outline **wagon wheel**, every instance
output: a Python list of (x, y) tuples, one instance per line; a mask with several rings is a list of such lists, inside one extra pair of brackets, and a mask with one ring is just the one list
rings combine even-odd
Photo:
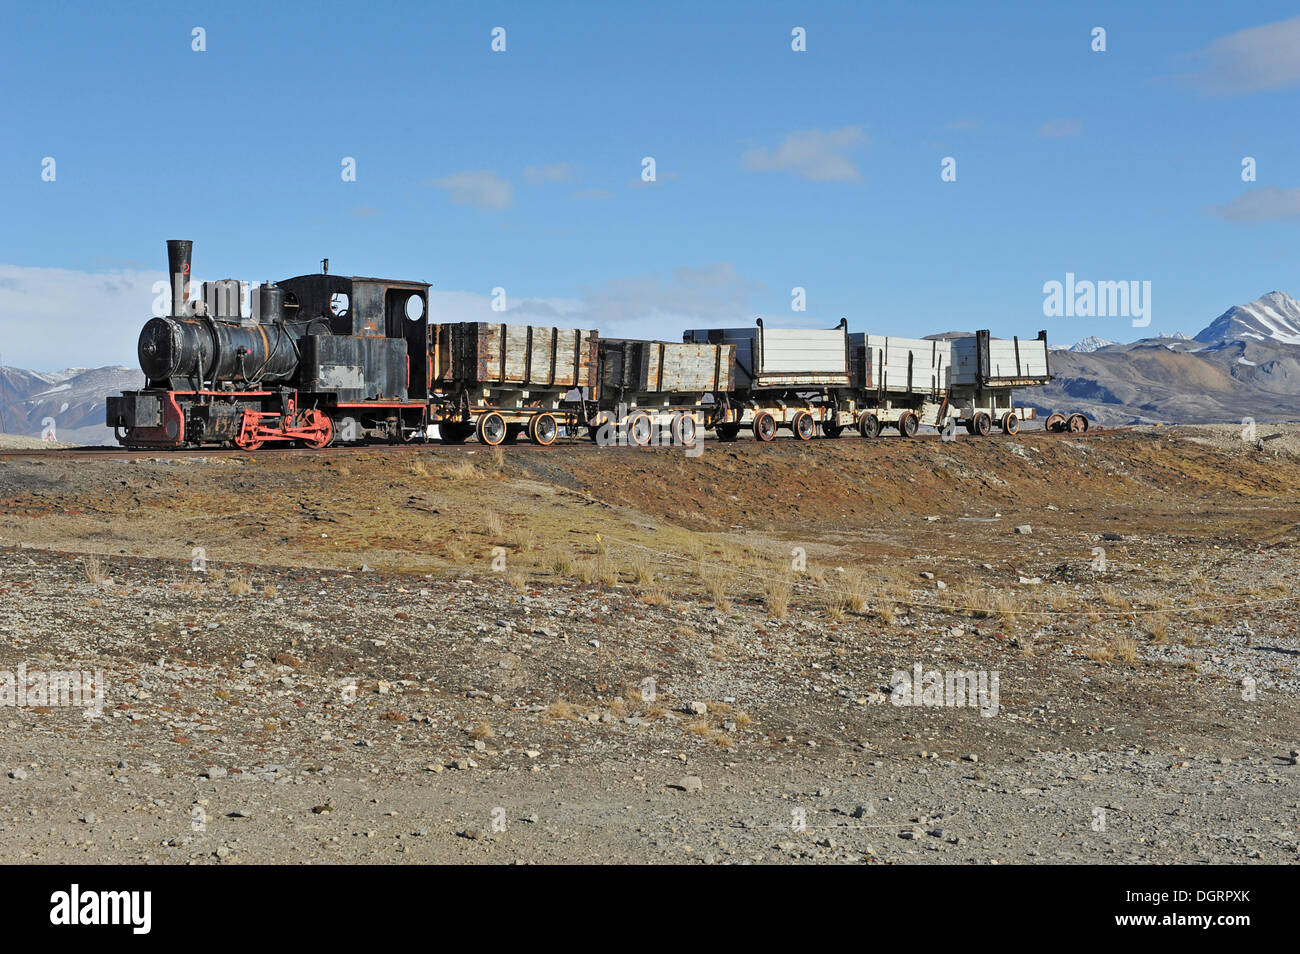
[(878, 418), (873, 414), (869, 412), (863, 412), (859, 417), (857, 423), (857, 428), (861, 436), (867, 439), (874, 439), (879, 435), (880, 429), (880, 424)]
[(635, 412), (627, 418), (624, 425), (628, 443), (633, 446), (642, 447), (648, 446), (651, 442), (653, 437), (653, 424), (649, 416), (643, 412)]
[(823, 435), (828, 438), (833, 439), (840, 437), (845, 427), (836, 423), (827, 422), (823, 422), (822, 427)]
[(554, 415), (547, 413), (541, 413), (531, 418), (528, 424), (528, 437), (532, 442), (541, 446), (550, 446), (555, 442), (558, 436), (558, 424)]
[(982, 411), (975, 414), (972, 420), (972, 433), (978, 436), (983, 437), (988, 436), (991, 430), (992, 425), (990, 415)]
[(674, 418), (672, 425), (673, 437), (676, 442), (682, 446), (692, 446), (696, 443), (698, 428), (694, 417), (690, 414), (682, 414)]
[(1066, 419), (1064, 415), (1058, 412), (1054, 412), (1046, 420), (1044, 424), (1044, 429), (1049, 432), (1058, 433), (1064, 430)]
[(716, 425), (714, 428), (717, 439), (721, 442), (732, 442), (736, 440), (740, 429), (739, 425), (728, 424)]
[(1070, 415), (1067, 421), (1066, 427), (1070, 433), (1085, 433), (1089, 428), (1089, 423), (1086, 417), (1080, 413), (1075, 413)]
[(904, 411), (900, 417), (897, 425), (900, 433), (903, 437), (912, 438), (916, 436), (919, 428), (919, 419), (915, 412), (909, 411)]
[(791, 423), (792, 436), (801, 441), (809, 441), (816, 435), (816, 423), (809, 411), (801, 410), (796, 413)]
[(489, 446), (499, 446), (506, 438), (508, 428), (501, 414), (495, 411), (491, 411), (481, 415), (478, 419), (476, 427), (477, 436), (480, 442)]
[(763, 442), (770, 442), (776, 437), (776, 423), (772, 413), (762, 410), (754, 419), (752, 427), (755, 438)]
[(1001, 428), (1004, 434), (1011, 435), (1017, 434), (1019, 430), (1019, 417), (1013, 412), (1009, 411), (1002, 416), (1001, 423)]

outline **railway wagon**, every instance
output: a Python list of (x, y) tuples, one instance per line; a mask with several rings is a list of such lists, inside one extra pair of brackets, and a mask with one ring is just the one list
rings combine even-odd
[(949, 399), (956, 419), (972, 435), (987, 436), (995, 424), (1005, 434), (1012, 435), (1019, 431), (1021, 422), (1037, 417), (1034, 409), (1016, 405), (1013, 400), (1013, 389), (1045, 385), (1051, 379), (1046, 334), (1043, 330), (1033, 339), (994, 339), (986, 329), (972, 335), (950, 338), (953, 362), (951, 370)]
[(772, 441), (780, 428), (788, 429), (796, 439), (811, 440), (820, 424), (826, 433), (837, 433), (852, 410), (850, 344), (845, 318), (833, 329), (807, 329), (767, 328), (760, 317), (753, 327), (687, 330), (683, 335), (687, 343), (733, 345), (735, 349), (734, 389), (709, 423), (721, 441), (735, 440), (743, 426), (749, 426), (757, 440)]
[[(953, 357), (951, 398), (960, 420), (971, 434), (987, 435), (995, 422), (1005, 434), (1016, 434), (1022, 421), (1036, 419), (1036, 409), (1014, 405), (1012, 389), (1042, 386), (1051, 380), (1050, 357), (1045, 331), (1040, 331), (1035, 339), (994, 339), (986, 329), (971, 336), (952, 339)], [(1089, 426), (1088, 419), (1080, 413), (1064, 414), (1055, 411), (1043, 422), (1046, 430), (1056, 432), (1086, 432)]]
[(432, 324), (429, 336), (431, 422), (437, 425), (442, 442), (459, 444), (472, 435), (491, 447), (525, 434), (536, 444), (551, 445), (563, 428), (570, 434), (584, 421), (580, 406), (564, 399), (573, 390), (597, 392), (598, 333), (590, 330), (479, 322)]
[(597, 442), (608, 439), (613, 426), (615, 441), (645, 446), (653, 443), (694, 444), (701, 423), (711, 425), (718, 415), (726, 412), (736, 379), (736, 345), (604, 338), (599, 343), (598, 412), (589, 420), (590, 436)]
[(922, 425), (941, 428), (948, 414), (948, 396), (951, 353), (949, 342), (941, 339), (920, 339), (859, 333), (850, 336), (854, 367), (853, 383), (856, 415), (852, 423), (864, 438), (875, 438), (885, 424), (893, 426), (905, 437), (914, 437)]

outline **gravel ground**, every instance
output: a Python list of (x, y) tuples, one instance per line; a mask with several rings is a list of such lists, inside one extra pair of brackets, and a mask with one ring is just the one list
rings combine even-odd
[[(529, 538), (508, 522), (465, 534), (464, 470), (441, 474), (436, 459), (398, 475), (383, 455), (348, 457), (348, 486), (383, 487), (408, 526), (393, 528), (379, 509), (323, 496), (318, 481), (338, 482), (340, 467), (297, 458), (257, 465), (100, 462), (0, 465), (0, 625), (5, 673), (90, 672), (103, 692), (101, 709), (38, 698), (0, 708), (0, 825), (10, 862), (240, 862), (1289, 863), (1295, 861), (1300, 633), (1294, 599), (1296, 504), (1286, 491), (1296, 474), (1238, 452), (1202, 461), (1204, 447), (1163, 436), (930, 447), (820, 447), (828, 470), (809, 482), (802, 448), (709, 450), (705, 457), (721, 476), (766, 454), (771, 510), (755, 497), (730, 527), (682, 533), (697, 476), (666, 455), (530, 456), (476, 487), (528, 514)], [(239, 488), (289, 502), (292, 527), (248, 497), (235, 513), (207, 515), (214, 528), (245, 535), (256, 520), (270, 542), (195, 570), (188, 556), (197, 540), (224, 556), (232, 549), (217, 532), (196, 534), (186, 500), (213, 501)], [(879, 489), (860, 469), (881, 467), (909, 488), (959, 485), (959, 503), (920, 492), (911, 507), (845, 509), (834, 525), (816, 516), (850, 487)], [(1108, 488), (1091, 512), (1009, 499), (1032, 481), (1085, 480), (1092, 474)], [(792, 539), (807, 545), (809, 569), (782, 590), (737, 540), (788, 552)], [(983, 697), (944, 697), (944, 675), (971, 672)], [(941, 674), (935, 697), (899, 684), (916, 667)], [(871, 555), (883, 557), (858, 599), (845, 583)], [(495, 573), (486, 564), (500, 538), (515, 570)], [(1200, 472), (1234, 477), (1221, 491), (1196, 484)], [(575, 537), (574, 512), (585, 514), (573, 554), (556, 548)], [(1106, 550), (1105, 572), (1088, 565), (1093, 546)], [(657, 492), (625, 473), (660, 474)], [(443, 556), (414, 560), (417, 538)]]

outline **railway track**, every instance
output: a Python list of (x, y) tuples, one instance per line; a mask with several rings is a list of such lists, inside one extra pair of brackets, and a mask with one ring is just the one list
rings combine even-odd
[[(436, 450), (450, 454), (472, 454), (489, 452), (492, 448), (477, 443), (451, 444), (417, 442), (400, 444), (375, 443), (338, 445), (322, 448), (268, 446), (252, 452), (236, 448), (152, 449), (133, 449), (117, 446), (93, 446), (46, 449), (36, 448), (0, 449), (0, 460), (30, 458), (69, 460), (120, 457), (143, 458), (172, 458), (316, 456), (324, 457), (379, 452), (404, 455)], [(601, 447), (585, 439), (568, 439), (546, 446), (523, 441), (498, 446), (526, 453), (654, 450), (628, 445)], [(1025, 440), (1039, 438), (1057, 439), (1066, 438), (1090, 440), (1128, 430), (1128, 428), (1104, 428), (1095, 426), (1085, 433), (1051, 433), (1044, 431), (1028, 431), (1014, 437), (956, 437), (959, 442), (972, 441)], [(873, 441), (908, 441), (925, 443), (940, 441), (941, 434), (923, 434), (907, 439), (894, 435), (876, 437)], [(709, 438), (705, 443), (712, 447), (747, 446), (760, 443), (748, 439), (725, 443)], [(834, 441), (852, 443), (862, 439), (846, 437)], [(777, 447), (787, 444), (804, 446), (803, 442), (783, 441)], [(682, 448), (668, 448), (678, 452)], [(809, 443), (822, 443), (823, 439)]]

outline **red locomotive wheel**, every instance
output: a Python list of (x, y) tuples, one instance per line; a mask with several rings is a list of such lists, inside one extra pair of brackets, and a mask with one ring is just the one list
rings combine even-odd
[(868, 439), (874, 439), (880, 434), (880, 423), (876, 415), (869, 412), (863, 412), (859, 417), (857, 423), (857, 429), (862, 437)]
[(904, 411), (900, 417), (898, 423), (898, 428), (901, 435), (907, 438), (912, 438), (916, 436), (919, 428), (919, 419), (915, 412), (909, 411)]
[(1086, 417), (1080, 413), (1074, 413), (1067, 419), (1066, 428), (1070, 433), (1085, 433), (1089, 428), (1089, 423)]
[(1064, 415), (1058, 412), (1054, 412), (1046, 420), (1044, 426), (1045, 431), (1053, 433), (1058, 433), (1064, 430), (1066, 419)]
[(1020, 428), (1020, 424), (1019, 419), (1015, 412), (1009, 411), (1002, 416), (1001, 423), (1001, 428), (1004, 434), (1011, 435), (1017, 434)]
[(777, 429), (775, 420), (771, 412), (761, 411), (754, 419), (752, 427), (755, 438), (763, 442), (770, 442), (775, 439)]
[(801, 441), (811, 440), (816, 434), (816, 423), (809, 411), (803, 410), (796, 413), (791, 423), (791, 429), (795, 438)]
[(738, 439), (739, 425), (729, 424), (721, 424), (714, 427), (718, 441), (723, 442), (733, 442)]
[(493, 410), (482, 415), (478, 418), (476, 429), (477, 436), (480, 442), (489, 446), (498, 446), (503, 443), (507, 435), (507, 427), (501, 414)]
[(822, 430), (823, 434), (826, 438), (833, 439), (840, 437), (844, 429), (844, 425), (828, 422), (822, 422)]
[(303, 443), (307, 447), (313, 449), (322, 449), (326, 447), (333, 441), (334, 435), (333, 425), (330, 419), (324, 415), (319, 415), (320, 419), (320, 423), (318, 436), (312, 438), (304, 439)]
[(992, 422), (989, 414), (981, 411), (975, 414), (972, 420), (972, 433), (978, 436), (983, 437), (988, 436), (991, 430)]
[(550, 446), (555, 442), (558, 436), (558, 424), (553, 414), (543, 413), (534, 416), (528, 423), (528, 436), (532, 442), (541, 446)]

